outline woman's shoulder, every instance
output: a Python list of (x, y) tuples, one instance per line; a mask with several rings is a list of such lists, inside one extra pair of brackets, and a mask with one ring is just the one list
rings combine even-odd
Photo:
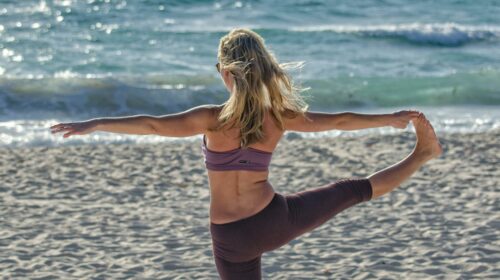
[(216, 128), (219, 127), (219, 117), (220, 113), (224, 106), (224, 104), (205, 104), (207, 105), (202, 105), (205, 109), (206, 110), (206, 114), (205, 116), (208, 122), (208, 126), (209, 128), (207, 132), (211, 132), (217, 130)]
[(223, 109), (221, 108), (225, 105), (223, 104), (203, 104), (205, 105), (200, 105), (196, 107), (199, 108), (204, 108), (213, 110), (218, 109)]
[(301, 115), (297, 112), (289, 109), (285, 109), (282, 114), (283, 117), (290, 119), (292, 119), (298, 116), (299, 115)]
[(202, 112), (203, 112), (209, 116), (214, 116), (218, 115), (223, 107), (223, 105), (217, 104), (203, 104), (205, 105), (200, 105), (193, 108), (192, 109), (192, 110), (196, 110)]

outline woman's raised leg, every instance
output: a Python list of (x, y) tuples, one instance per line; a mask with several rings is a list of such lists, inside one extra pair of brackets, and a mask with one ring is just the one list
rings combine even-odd
[(372, 199), (373, 199), (391, 191), (400, 185), (419, 169), (424, 164), (431, 159), (439, 156), (442, 152), (441, 146), (432, 126), (422, 113), (418, 118), (412, 121), (416, 131), (417, 141), (416, 145), (412, 153), (398, 163), (379, 171), (369, 176), (368, 178), (372, 186)]
[(423, 165), (427, 161), (438, 156), (442, 153), (442, 149), (432, 127), (422, 113), (417, 119), (413, 120), (417, 137), (417, 142), (415, 147), (411, 154), (401, 161), (366, 178), (352, 178), (338, 181), (319, 188), (311, 189), (286, 196), (286, 201), (288, 205), (288, 220), (289, 226), (283, 236), (283, 242), (274, 244), (266, 249), (273, 249), (278, 247), (292, 239), (297, 237), (323, 224), (337, 214), (349, 208), (362, 202), (370, 200), (391, 191), (407, 179)]

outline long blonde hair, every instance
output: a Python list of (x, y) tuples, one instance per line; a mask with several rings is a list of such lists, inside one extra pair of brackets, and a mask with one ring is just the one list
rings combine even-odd
[(221, 38), (218, 51), (218, 59), (221, 71), (226, 70), (232, 74), (234, 80), (232, 92), (229, 98), (223, 105), (218, 117), (219, 124), (215, 131), (229, 124), (231, 128), (240, 127), (241, 146), (245, 147), (264, 138), (263, 122), (266, 109), (270, 107), (272, 115), (278, 127), (284, 129), (283, 117), (295, 117), (299, 115), (305, 116), (308, 105), (298, 93), (302, 90), (292, 83), (291, 79), (284, 69), (293, 64), (279, 64), (273, 55), (266, 49), (263, 38), (255, 32), (248, 29), (234, 29)]

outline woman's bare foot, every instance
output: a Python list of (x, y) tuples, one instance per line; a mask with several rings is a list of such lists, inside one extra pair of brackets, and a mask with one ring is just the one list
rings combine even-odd
[(372, 199), (373, 199), (391, 191), (395, 188), (399, 186), (421, 168), (425, 163), (433, 158), (438, 157), (442, 152), (442, 148), (432, 126), (422, 113), (418, 117), (412, 120), (414, 126), (416, 131), (417, 141), (416, 145), (412, 153), (407, 156), (402, 160), (397, 163), (392, 165), (373, 174), (368, 177), (372, 187)]
[(417, 119), (412, 120), (414, 126), (416, 131), (417, 141), (414, 151), (415, 154), (419, 156), (422, 160), (427, 161), (437, 157), (442, 154), (442, 148), (440, 143), (431, 124), (426, 118), (422, 112)]

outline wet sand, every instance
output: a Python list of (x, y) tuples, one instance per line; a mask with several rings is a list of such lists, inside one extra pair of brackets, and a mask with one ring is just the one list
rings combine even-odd
[[(10, 279), (218, 279), (211, 249), (208, 214), (210, 197), (200, 146), (201, 141), (177, 143), (85, 145), (58, 147), (0, 148), (0, 278)], [(391, 193), (348, 209), (313, 231), (294, 240), (276, 251), (265, 253), (262, 260), (263, 279), (493, 279), (500, 274), (500, 242), (498, 236), (500, 229), (500, 131), (484, 133), (439, 135), (445, 154), (426, 165), (408, 181)], [(415, 140), (414, 134), (405, 132), (397, 135), (369, 135), (352, 138), (303, 139), (292, 137), (281, 141), (273, 157), (270, 180), (277, 192), (286, 194), (317, 187), (342, 178), (365, 176), (399, 161), (412, 150)]]

